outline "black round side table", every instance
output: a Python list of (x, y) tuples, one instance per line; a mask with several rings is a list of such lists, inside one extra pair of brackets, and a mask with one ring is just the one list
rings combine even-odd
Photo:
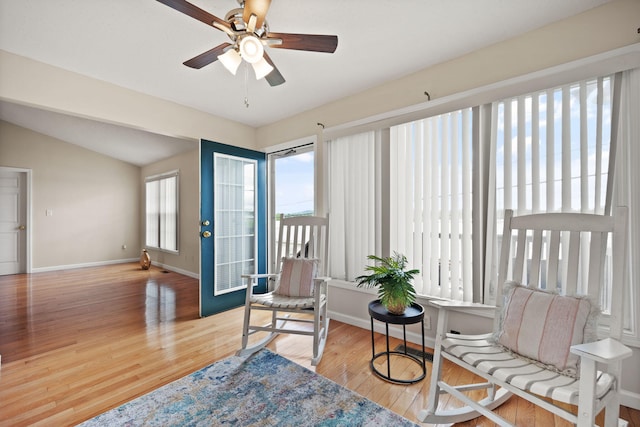
[[(400, 384), (411, 384), (421, 381), (426, 376), (426, 359), (424, 329), (424, 308), (420, 305), (416, 303), (406, 308), (404, 315), (396, 315), (389, 313), (378, 299), (369, 303), (368, 309), (371, 319), (372, 358), (370, 364), (371, 370), (379, 377), (387, 381)], [(392, 377), (391, 372), (391, 355), (396, 355), (407, 358), (417, 363), (422, 369), (422, 374), (415, 378), (407, 380)], [(421, 322), (422, 354), (422, 360), (419, 358), (407, 352), (406, 327), (407, 324), (413, 324)], [(389, 324), (393, 324), (402, 325), (403, 331), (404, 351), (390, 350), (389, 345)], [(376, 353), (375, 349), (374, 330), (374, 319), (385, 323), (386, 351)], [(375, 366), (374, 361), (378, 358), (386, 355), (387, 361), (387, 371), (386, 375), (380, 372)]]

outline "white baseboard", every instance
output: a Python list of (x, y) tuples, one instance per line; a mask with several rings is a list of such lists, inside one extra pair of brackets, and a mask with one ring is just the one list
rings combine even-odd
[(621, 390), (620, 396), (622, 405), (636, 410), (640, 410), (640, 394), (624, 390)]
[(32, 273), (48, 272), (53, 271), (91, 267), (103, 266), (107, 265), (120, 264), (124, 263), (137, 262), (140, 258), (130, 258), (126, 259), (103, 261), (93, 262), (87, 263), (73, 264), (43, 267), (32, 268)]
[(200, 279), (200, 274), (196, 273), (175, 267), (168, 265), (156, 262), (152, 262), (152, 266), (154, 266), (178, 273), (195, 279)]
[[(32, 273), (36, 273), (83, 268), (127, 263), (138, 262), (140, 258), (132, 258), (128, 259), (125, 259), (95, 262), (63, 265), (44, 267), (32, 268)], [(199, 279), (199, 274), (168, 265), (162, 264), (157, 262), (153, 262), (152, 265), (157, 267), (175, 272), (192, 278)]]

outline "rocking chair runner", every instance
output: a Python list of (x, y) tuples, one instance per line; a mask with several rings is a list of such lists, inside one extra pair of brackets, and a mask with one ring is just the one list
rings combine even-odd
[[(494, 333), (478, 336), (447, 334), (447, 318), (451, 309), (462, 310), (466, 306), (493, 308), (485, 305), (435, 301), (430, 303), (439, 309), (434, 361), (427, 408), (417, 415), (421, 422), (442, 424), (462, 422), (484, 415), (501, 426), (512, 425), (492, 411), (515, 394), (581, 427), (594, 426), (596, 415), (605, 408), (605, 427), (618, 426), (621, 362), (631, 355), (631, 350), (622, 344), (623, 279), (626, 257), (628, 211), (626, 207), (616, 208), (614, 216), (565, 213), (536, 214), (513, 217), (511, 211), (506, 211), (498, 276), (498, 287), (496, 299)], [(605, 340), (590, 342), (588, 334), (596, 335), (598, 307), (605, 291), (604, 280), (606, 244), (609, 232), (612, 236), (612, 272), (610, 317)], [(484, 378), (486, 383), (453, 386), (443, 380), (443, 359), (448, 360)], [(468, 406), (459, 409), (446, 411), (438, 410), (439, 396), (447, 392)], [(463, 392), (487, 388), (487, 398), (476, 402)], [(558, 402), (577, 406), (577, 415), (563, 407)], [(516, 251), (511, 250), (512, 242), (516, 242)], [(508, 282), (508, 278), (524, 285)]]
[[(280, 333), (286, 333), (313, 336), (313, 352), (312, 365), (317, 365), (322, 357), (328, 331), (329, 320), (327, 314), (327, 283), (329, 278), (325, 277), (328, 257), (328, 218), (304, 216), (283, 219), (280, 223), (279, 237), (277, 243), (276, 256), (279, 273), (243, 275), (247, 282), (247, 288), (242, 343), (242, 349), (238, 351), (238, 355), (251, 354), (264, 347)], [(254, 309), (272, 311), (271, 322), (266, 325), (251, 324), (251, 313)], [(255, 294), (253, 288), (259, 278), (268, 278), (268, 293)], [(313, 330), (286, 326), (288, 322), (313, 324)], [(268, 336), (250, 343), (250, 336), (259, 332), (267, 332)], [(308, 316), (313, 314), (313, 320)]]

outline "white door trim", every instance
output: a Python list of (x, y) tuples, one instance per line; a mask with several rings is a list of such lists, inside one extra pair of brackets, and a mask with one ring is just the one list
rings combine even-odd
[(26, 246), (23, 254), (21, 255), (26, 257), (25, 263), (26, 267), (26, 273), (32, 273), (32, 197), (31, 199), (32, 191), (32, 169), (0, 166), (0, 172), (17, 172), (25, 174), (26, 182), (25, 188), (26, 194), (25, 193), (26, 203)]

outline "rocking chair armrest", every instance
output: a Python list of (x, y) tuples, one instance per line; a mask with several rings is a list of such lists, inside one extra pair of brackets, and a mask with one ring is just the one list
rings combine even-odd
[(574, 345), (570, 347), (570, 352), (584, 358), (607, 364), (624, 359), (632, 355), (632, 350), (628, 347), (617, 340), (611, 338), (607, 338), (598, 341), (587, 343)]
[(331, 280), (331, 277), (328, 277), (325, 276), (321, 277), (315, 277), (314, 280), (318, 282), (327, 282)]

